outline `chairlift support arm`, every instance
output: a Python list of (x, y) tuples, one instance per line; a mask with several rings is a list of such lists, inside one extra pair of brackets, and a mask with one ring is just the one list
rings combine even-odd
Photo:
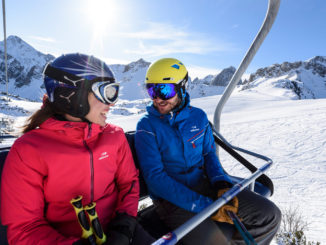
[(269, 0), (268, 9), (263, 23), (259, 31), (242, 61), (236, 71), (232, 77), (221, 98), (215, 110), (214, 117), (214, 126), (219, 133), (220, 129), (220, 118), (222, 110), (226, 102), (230, 96), (237, 84), (249, 65), (259, 48), (265, 39), (271, 28), (276, 18), (279, 8), (280, 0)]

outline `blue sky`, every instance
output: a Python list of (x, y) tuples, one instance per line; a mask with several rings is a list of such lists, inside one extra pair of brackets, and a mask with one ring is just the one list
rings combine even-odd
[[(43, 53), (49, 53), (57, 56), (64, 53), (79, 52), (93, 55), (103, 59), (110, 64), (125, 64), (142, 58), (150, 62), (162, 57), (174, 57), (183, 61), (190, 71), (191, 76), (213, 74), (224, 68), (231, 66), (237, 67), (241, 61), (258, 31), (265, 16), (268, 0), (262, 0), (46, 0), (6, 0), (6, 9), (7, 35), (17, 35)], [(326, 0), (281, 0), (279, 14), (270, 32), (248, 68), (246, 73), (253, 72), (259, 68), (286, 61), (292, 62), (302, 60), (306, 60), (317, 55), (326, 56)], [(1, 32), (3, 40), (3, 28)]]

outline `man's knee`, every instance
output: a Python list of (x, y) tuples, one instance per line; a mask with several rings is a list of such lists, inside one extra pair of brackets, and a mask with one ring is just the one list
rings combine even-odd
[(266, 203), (262, 208), (262, 209), (266, 218), (267, 216), (270, 224), (271, 223), (274, 226), (279, 226), (281, 221), (282, 215), (282, 214), (279, 208), (271, 201), (267, 199), (266, 198)]
[(271, 212), (273, 216), (273, 221), (277, 227), (279, 227), (281, 222), (282, 216), (281, 210), (273, 203), (272, 202), (273, 206), (271, 209)]

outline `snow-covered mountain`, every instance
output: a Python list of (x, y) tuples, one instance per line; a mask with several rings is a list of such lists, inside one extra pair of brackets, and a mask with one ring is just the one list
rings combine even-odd
[(121, 84), (121, 89), (119, 95), (121, 99), (132, 100), (143, 99), (147, 97), (146, 91), (144, 89), (144, 80), (146, 72), (151, 62), (147, 62), (143, 59), (139, 59), (139, 60), (126, 65), (110, 65), (115, 75), (116, 80)]
[[(195, 78), (192, 82), (190, 81), (189, 83), (188, 90), (191, 96), (191, 98), (199, 98), (205, 96), (209, 96), (213, 95), (222, 94), (225, 88), (228, 84), (236, 70), (235, 67), (231, 66), (229, 67), (224, 69), (219, 73), (216, 75), (209, 75), (202, 79)], [(241, 83), (241, 79), (240, 82), (238, 83)]]
[(274, 92), (278, 90), (281, 94), (285, 94), (294, 99), (309, 99), (326, 98), (326, 56), (317, 56), (304, 62), (300, 61), (292, 63), (286, 62), (259, 69), (254, 73), (250, 75), (249, 79), (244, 81), (242, 89), (245, 90), (249, 89), (255, 91), (259, 90), (268, 93)]
[[(7, 49), (8, 71), (8, 90), (10, 94), (19, 95), (22, 97), (30, 99), (30, 100), (39, 101), (43, 94), (41, 86), (43, 68), (46, 63), (55, 57), (49, 54), (46, 55), (38, 51), (17, 36), (9, 36), (7, 39)], [(5, 64), (3, 59), (1, 59), (0, 64), (1, 69), (0, 78), (0, 86), (1, 91), (6, 91)], [(0, 44), (0, 53), (1, 57), (4, 57), (4, 44), (3, 40)]]
[[(8, 60), (9, 94), (16, 95), (32, 101), (40, 101), (45, 91), (43, 85), (41, 74), (45, 64), (56, 57), (50, 55), (46, 55), (36, 50), (17, 36), (9, 36), (7, 39), (7, 48)], [(110, 66), (114, 73), (117, 80), (121, 85), (120, 99), (129, 101), (149, 98), (148, 97), (143, 84), (145, 75), (150, 63), (142, 59), (140, 59), (127, 65), (115, 64)], [(224, 87), (217, 90), (211, 88), (211, 84), (201, 80), (196, 79), (196, 82), (192, 83), (190, 77), (190, 82), (189, 91), (192, 97), (195, 98), (205, 95), (214, 95), (219, 94), (223, 91)], [(225, 85), (235, 71), (234, 67), (230, 67), (221, 72), (220, 75), (210, 76), (213, 80), (219, 79), (219, 83), (213, 82), (214, 85)], [(5, 65), (3, 59), (0, 64), (1, 68), (0, 79), (0, 92), (6, 92), (5, 75)], [(0, 48), (3, 50), (4, 43), (0, 41)], [(230, 68), (233, 73), (230, 75)], [(3, 51), (1, 51), (0, 55), (3, 55)]]
[[(239, 82), (238, 91), (249, 90), (264, 94), (295, 99), (326, 98), (326, 56), (317, 56), (307, 61), (300, 61), (292, 63), (286, 62), (259, 69), (254, 73), (250, 75), (248, 79), (243, 79)], [(45, 64), (55, 57), (49, 54), (46, 55), (36, 50), (17, 36), (9, 36), (7, 40), (8, 65), (9, 85), (9, 93), (15, 95), (34, 101), (39, 101), (45, 91), (42, 82), (42, 71)], [(145, 77), (146, 71), (150, 63), (140, 58), (139, 60), (126, 65), (116, 64), (110, 66), (114, 72), (117, 81), (121, 83), (121, 88), (120, 99), (125, 104), (135, 100), (143, 100), (148, 98), (143, 83)], [(192, 98), (196, 98), (222, 94), (236, 69), (231, 66), (221, 71), (219, 74), (209, 75), (202, 79), (190, 79), (188, 87), (188, 91)], [(6, 91), (4, 68), (4, 61), (2, 60), (0, 64), (1, 68), (0, 79), (0, 91)], [(0, 49), (3, 50), (3, 42), (0, 42)], [(3, 51), (0, 51), (0, 55), (3, 55)], [(124, 109), (120, 108), (122, 113)]]

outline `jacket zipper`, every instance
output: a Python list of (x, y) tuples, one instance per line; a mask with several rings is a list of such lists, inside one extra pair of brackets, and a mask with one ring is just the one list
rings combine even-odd
[[(90, 200), (91, 198), (90, 202), (93, 202), (94, 198), (94, 166), (93, 157), (93, 153), (89, 147), (86, 142), (86, 140), (84, 140), (84, 145), (89, 152), (90, 156), (90, 170), (91, 174), (90, 179)], [(91, 135), (92, 127), (91, 129), (91, 124), (87, 125), (89, 126), (87, 138), (89, 138)]]
[(170, 111), (170, 116), (171, 114), (170, 120), (174, 119), (173, 118), (173, 111)]
[[(185, 149), (185, 143), (184, 143), (182, 135), (179, 130), (178, 127), (175, 126), (175, 129), (178, 135), (181, 140), (182, 145), (183, 149), (183, 156), (185, 164), (184, 167), (184, 172), (186, 173), (188, 169), (187, 158), (185, 156), (185, 152), (184, 147)], [(186, 183), (189, 183), (187, 174), (186, 177)]]
[(191, 142), (191, 143), (194, 149), (195, 147), (196, 149), (195, 141), (196, 141), (205, 135), (203, 133), (201, 136), (197, 138), (192, 141)]
[[(187, 141), (191, 143), (194, 149), (196, 147), (195, 142), (196, 141), (205, 135), (203, 134), (205, 133), (201, 134), (204, 130), (201, 130), (201, 131), (189, 139)], [(198, 136), (197, 138), (193, 139), (194, 137)], [(191, 140), (193, 141), (190, 141)]]
[(131, 187), (130, 188), (126, 194), (121, 198), (121, 203), (127, 195), (130, 194), (130, 193), (132, 190), (134, 186), (135, 182), (136, 181), (132, 181)]

